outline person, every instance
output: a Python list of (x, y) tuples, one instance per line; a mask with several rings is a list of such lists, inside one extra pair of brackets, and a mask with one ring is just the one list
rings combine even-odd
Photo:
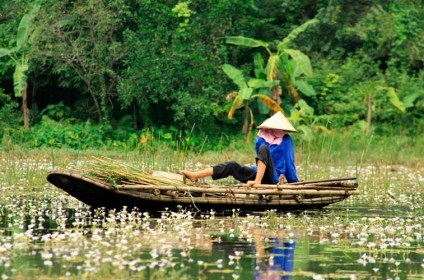
[(237, 180), (250, 186), (254, 186), (258, 184), (278, 184), (280, 175), (284, 175), (288, 183), (298, 182), (298, 179), (295, 164), (295, 159), (294, 144), (292, 139), (286, 132), (298, 132), (281, 112), (278, 112), (266, 120), (259, 126), (255, 147), (256, 147), (256, 166), (248, 166), (242, 165), (235, 161), (230, 161), (212, 166), (202, 170), (196, 171), (181, 170), (180, 173), (193, 182), (199, 179), (210, 176), (215, 180), (232, 176)]

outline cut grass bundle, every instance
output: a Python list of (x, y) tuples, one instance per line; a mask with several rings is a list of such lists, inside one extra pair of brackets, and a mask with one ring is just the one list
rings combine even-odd
[(182, 184), (180, 184), (159, 179), (139, 169), (119, 161), (114, 160), (110, 158), (104, 157), (99, 158), (97, 157), (92, 157), (93, 161), (88, 162), (83, 166), (77, 166), (75, 165), (71, 166), (72, 169), (82, 174), (113, 184), (114, 186), (123, 184), (124, 185), (164, 185), (164, 184), (177, 186)]

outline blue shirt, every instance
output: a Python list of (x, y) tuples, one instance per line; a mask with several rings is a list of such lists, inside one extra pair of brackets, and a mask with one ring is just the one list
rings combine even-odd
[[(296, 168), (294, 164), (295, 160), (294, 144), (292, 138), (287, 134), (285, 134), (281, 143), (277, 145), (275, 144), (270, 146), (262, 137), (257, 137), (256, 142), (256, 154), (260, 146), (264, 144), (269, 146), (270, 151), (273, 161), (275, 169), (272, 183), (276, 185), (279, 181), (279, 177), (282, 173), (284, 175), (289, 183), (295, 182), (299, 182), (297, 175)], [(255, 166), (252, 168), (257, 172), (257, 167)]]

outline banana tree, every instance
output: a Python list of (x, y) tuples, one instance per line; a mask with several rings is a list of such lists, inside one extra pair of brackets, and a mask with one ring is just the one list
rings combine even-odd
[(33, 22), (40, 8), (40, 4), (36, 3), (29, 13), (24, 15), (20, 22), (16, 37), (16, 46), (10, 49), (0, 48), (0, 57), (9, 56), (13, 61), (15, 65), (15, 70), (13, 75), (14, 85), (14, 92), (16, 97), (22, 97), (22, 106), (25, 130), (29, 128), (29, 112), (27, 102), (27, 77), (26, 73), (29, 68), (30, 53), (32, 44), (40, 31), (40, 28), (35, 28)]
[[(308, 96), (316, 95), (314, 88), (304, 80), (299, 79), (300, 75), (309, 76), (313, 74), (312, 67), (308, 56), (298, 50), (291, 49), (287, 46), (302, 32), (306, 30), (309, 26), (319, 22), (315, 18), (296, 28), (286, 37), (282, 40), (272, 44), (260, 40), (239, 36), (234, 36), (226, 37), (226, 43), (253, 48), (261, 47), (265, 48), (268, 54), (268, 58), (266, 66), (262, 57), (259, 53), (255, 55), (254, 59), (256, 79), (249, 81), (250, 86), (240, 84), (242, 75), (238, 73), (238, 77), (231, 77), (223, 67), (225, 73), (239, 86), (240, 94), (239, 98), (235, 98), (228, 117), (232, 116), (231, 112), (242, 106), (243, 100), (249, 99), (252, 92), (252, 88), (260, 89), (262, 95), (267, 96), (278, 104), (282, 103), (280, 97), (283, 88), (292, 95), (296, 103), (300, 100), (300, 96), (299, 91)], [(266, 113), (266, 106), (266, 102), (262, 102), (259, 106), (261, 113)], [(245, 121), (247, 114), (245, 112)], [(273, 53), (272, 48), (275, 49)]]
[(279, 84), (279, 81), (268, 81), (257, 78), (253, 78), (246, 82), (242, 72), (238, 69), (228, 64), (223, 64), (223, 71), (228, 75), (238, 87), (238, 92), (231, 93), (227, 96), (227, 100), (234, 99), (227, 118), (232, 119), (236, 109), (244, 107), (243, 116), (244, 119), (242, 132), (247, 135), (247, 141), (249, 141), (254, 121), (253, 113), (250, 107), (251, 100), (258, 99), (263, 106), (274, 111), (280, 111), (284, 113), (279, 104), (269, 97), (271, 88)]

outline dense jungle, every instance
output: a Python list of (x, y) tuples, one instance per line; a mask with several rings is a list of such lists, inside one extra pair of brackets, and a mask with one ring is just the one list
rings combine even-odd
[(13, 143), (30, 147), (109, 148), (135, 149), (152, 138), (171, 143), (179, 139), (190, 149), (210, 150), (235, 138), (249, 137), (255, 125), (269, 116), (270, 109), (277, 104), (297, 127), (303, 140), (309, 140), (322, 133), (349, 132), (355, 135), (402, 136), (413, 139), (424, 132), (423, 20), (424, 8), (422, 1), (337, 0), (331, 1), (309, 0), (234, 1), (230, 0), (154, 1), (141, 0), (39, 1), (11, 0), (0, 3), (0, 138), (4, 145)]

